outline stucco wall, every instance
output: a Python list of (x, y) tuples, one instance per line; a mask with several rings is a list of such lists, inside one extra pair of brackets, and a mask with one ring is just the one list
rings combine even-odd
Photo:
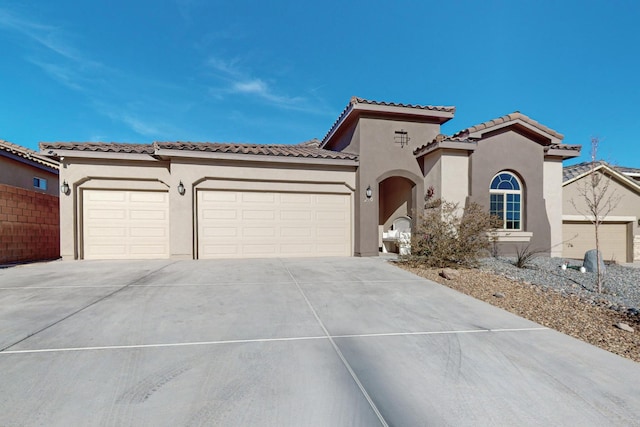
[[(610, 179), (608, 194), (613, 194), (615, 198), (620, 199), (617, 205), (609, 214), (609, 216), (629, 216), (637, 218), (640, 216), (640, 195), (628, 186), (622, 184), (616, 179)], [(590, 182), (589, 175), (570, 183), (563, 187), (563, 215), (580, 215), (584, 212), (587, 212), (586, 204), (584, 199), (579, 193), (579, 189)], [(634, 228), (634, 235), (639, 233), (636, 220)], [(603, 185), (609, 178), (605, 175), (602, 182)], [(577, 209), (571, 202), (572, 199), (576, 203)]]
[(562, 249), (563, 235), (562, 231), (563, 195), (562, 186), (563, 172), (562, 159), (548, 159), (544, 164), (543, 173), (544, 171), (544, 197), (546, 205), (547, 217), (549, 218), (550, 230), (550, 255), (553, 257), (562, 257)]
[[(613, 221), (629, 222), (632, 232), (632, 237), (629, 244), (633, 246), (630, 250), (634, 260), (640, 260), (640, 250), (638, 244), (640, 237), (640, 227), (638, 227), (638, 220), (640, 217), (640, 195), (635, 191), (615, 178), (611, 178), (609, 182), (609, 188), (606, 194), (613, 195), (614, 200), (619, 198), (617, 205), (608, 214), (606, 220)], [(572, 216), (576, 220), (582, 220), (583, 215), (588, 212), (584, 198), (579, 192), (585, 184), (590, 185), (590, 178), (588, 175), (580, 179), (572, 182), (563, 187), (563, 217)], [(604, 175), (602, 184), (609, 180), (608, 176)], [(572, 199), (576, 206), (572, 203)]]
[[(181, 158), (175, 158), (170, 161), (158, 161), (146, 156), (140, 156), (141, 161), (111, 159), (107, 160), (73, 159), (67, 157), (65, 166), (61, 171), (61, 179), (65, 179), (72, 188), (70, 194), (61, 196), (61, 220), (63, 232), (61, 238), (61, 252), (64, 259), (73, 259), (81, 256), (81, 198), (83, 189), (114, 189), (161, 190), (168, 191), (170, 215), (170, 257), (177, 259), (192, 259), (195, 255), (195, 214), (196, 210), (195, 193), (197, 189), (206, 188), (213, 189), (217, 188), (243, 190), (318, 192), (328, 192), (352, 195), (355, 187), (355, 166), (346, 166), (260, 162), (247, 162)], [(176, 189), (181, 181), (187, 191), (181, 196)]]
[[(400, 176), (409, 180), (414, 183), (411, 196), (412, 204), (410, 212), (418, 212), (422, 205), (424, 194), (424, 180), (420, 166), (413, 153), (414, 149), (434, 139), (440, 130), (439, 124), (396, 120), (377, 117), (364, 116), (359, 119), (359, 156), (360, 164), (357, 177), (359, 193), (363, 193), (369, 185), (377, 194), (378, 185), (387, 178), (394, 176)], [(372, 201), (367, 201), (363, 194), (356, 195), (356, 202), (359, 207), (356, 213), (356, 234), (360, 237), (356, 241), (355, 254), (362, 256), (374, 256), (378, 254), (379, 195), (374, 193)], [(404, 147), (395, 141), (395, 131), (406, 130), (410, 140)]]
[[(16, 160), (0, 155), (0, 184), (4, 184), (32, 191), (48, 194), (53, 196), (57, 196), (59, 191), (59, 183), (57, 174), (44, 167), (41, 168), (27, 164), (21, 161)], [(33, 177), (43, 178), (47, 180), (47, 190), (39, 190), (34, 188), (33, 183)]]
[(440, 191), (441, 197), (451, 202), (456, 203), (461, 207), (464, 207), (469, 193), (470, 182), (469, 171), (470, 158), (467, 152), (462, 152), (446, 151), (442, 153), (440, 162), (441, 164), (441, 172)]
[(505, 130), (486, 137), (482, 140), (478, 141), (477, 148), (471, 156), (471, 191), (470, 200), (482, 205), (489, 209), (489, 191), (491, 180), (499, 171), (513, 171), (520, 179), (523, 185), (523, 197), (524, 206), (523, 213), (523, 231), (533, 233), (530, 242), (519, 242), (511, 241), (498, 244), (498, 249), (501, 254), (514, 255), (518, 247), (522, 247), (528, 244), (534, 249), (549, 252), (551, 244), (550, 234), (551, 228), (547, 213), (544, 189), (544, 151), (541, 145), (512, 130)]
[(7, 185), (0, 184), (0, 264), (54, 259), (59, 257), (60, 251), (59, 241), (60, 235), (58, 197)]

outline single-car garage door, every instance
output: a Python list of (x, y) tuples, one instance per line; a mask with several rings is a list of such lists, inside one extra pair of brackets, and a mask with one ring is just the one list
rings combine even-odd
[(144, 259), (169, 258), (169, 216), (168, 193), (157, 191), (88, 190), (82, 192), (83, 216), (83, 258), (88, 259)]
[[(614, 260), (618, 262), (628, 262), (628, 250), (629, 246), (628, 229), (628, 223), (602, 223), (599, 227), (599, 231), (600, 249), (605, 260)], [(582, 222), (571, 222), (565, 221), (563, 224), (563, 257), (570, 258), (583, 259), (585, 252), (596, 247), (594, 227), (592, 223)]]
[(351, 209), (350, 196), (345, 194), (203, 190), (197, 192), (198, 214), (198, 257), (202, 259), (209, 258), (232, 258), (330, 256), (350, 256), (352, 251), (351, 246)]

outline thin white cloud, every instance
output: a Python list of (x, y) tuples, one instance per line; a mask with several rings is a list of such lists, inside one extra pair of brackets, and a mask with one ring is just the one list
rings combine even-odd
[(25, 19), (18, 16), (5, 9), (0, 9), (0, 28), (12, 31), (22, 35), (41, 46), (63, 58), (80, 63), (85, 66), (100, 66), (98, 62), (89, 60), (82, 55), (71, 45), (64, 41), (61, 28), (43, 24)]
[[(85, 96), (96, 112), (124, 124), (135, 133), (147, 137), (163, 137), (166, 131), (176, 131), (162, 122), (146, 121), (139, 112), (143, 108), (130, 104), (131, 91), (127, 86), (135, 87), (138, 91), (136, 96), (140, 96), (142, 80), (147, 86), (152, 79), (141, 79), (137, 76), (129, 76), (118, 70), (107, 67), (85, 55), (70, 42), (62, 29), (23, 18), (4, 8), (0, 8), (0, 30), (9, 31), (20, 36), (29, 42), (24, 59), (38, 67), (53, 79), (68, 88)], [(147, 104), (155, 106), (163, 102), (153, 95)], [(168, 86), (158, 82), (153, 82), (154, 87), (169, 90)]]
[(227, 60), (216, 57), (210, 57), (207, 62), (208, 65), (220, 74), (220, 78), (225, 84), (223, 88), (218, 87), (210, 89), (210, 94), (217, 99), (222, 99), (225, 94), (246, 95), (251, 95), (280, 108), (311, 112), (317, 112), (314, 108), (310, 106), (308, 100), (303, 97), (293, 97), (281, 94), (263, 79), (254, 77), (240, 67), (241, 60), (237, 58)]

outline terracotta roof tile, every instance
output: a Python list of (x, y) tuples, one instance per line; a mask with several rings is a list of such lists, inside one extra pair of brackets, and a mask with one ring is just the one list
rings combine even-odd
[(357, 156), (353, 154), (321, 149), (312, 140), (307, 142), (295, 145), (274, 145), (252, 144), (228, 143), (213, 143), (175, 142), (158, 142), (154, 143), (155, 147), (160, 149), (209, 152), (255, 155), (277, 156), (307, 158), (339, 159), (352, 160), (357, 160)]
[(354, 96), (350, 100), (349, 104), (345, 107), (331, 127), (322, 140), (322, 143), (325, 143), (328, 137), (338, 126), (355, 104), (362, 104), (397, 107), (411, 108), (424, 110), (439, 111), (453, 113), (455, 112), (455, 107), (451, 106), (440, 106), (422, 105), (412, 104), (394, 103), (369, 100)]
[(108, 143), (102, 142), (60, 142), (50, 143), (42, 142), (40, 146), (41, 151), (50, 150), (62, 150), (85, 151), (101, 152), (122, 153), (153, 154), (154, 152), (154, 148), (152, 144), (113, 143), (115, 142)]
[(4, 140), (0, 140), (0, 151), (4, 151), (31, 161), (54, 169), (59, 169), (59, 164), (55, 161), (40, 155), (40, 154), (35, 151), (10, 142)]
[(518, 111), (477, 125), (461, 130), (452, 136), (466, 136), (472, 133), (484, 130), (494, 126), (513, 121), (520, 120), (534, 127), (561, 140), (565, 137), (563, 135), (545, 126), (523, 114)]

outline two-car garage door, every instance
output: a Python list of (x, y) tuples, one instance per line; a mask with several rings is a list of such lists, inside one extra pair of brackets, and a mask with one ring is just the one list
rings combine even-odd
[(351, 256), (351, 207), (349, 195), (316, 193), (291, 192), (200, 190), (197, 194), (197, 213), (198, 258), (298, 257), (311, 256)]

